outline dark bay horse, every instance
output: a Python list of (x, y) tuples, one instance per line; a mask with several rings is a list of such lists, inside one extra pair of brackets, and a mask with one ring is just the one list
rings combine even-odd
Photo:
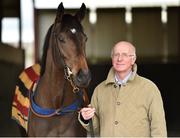
[(90, 71), (89, 71), (86, 59), (85, 50), (85, 46), (87, 39), (82, 27), (81, 22), (85, 15), (86, 6), (82, 4), (81, 8), (77, 11), (75, 15), (68, 14), (64, 14), (64, 8), (62, 2), (58, 8), (54, 24), (52, 24), (47, 33), (44, 45), (44, 49), (41, 66), (41, 72), (40, 77), (33, 86), (31, 94), (29, 119), (28, 126), (28, 136), (69, 136), (73, 137), (86, 136), (86, 131), (80, 124), (78, 120), (78, 110), (85, 104), (84, 101), (87, 101), (86, 96), (84, 90), (88, 85), (91, 79)]

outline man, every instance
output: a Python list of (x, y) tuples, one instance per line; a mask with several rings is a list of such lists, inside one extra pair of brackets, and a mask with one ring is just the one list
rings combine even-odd
[(155, 84), (151, 81), (137, 74), (137, 65), (135, 64), (136, 58), (136, 51), (134, 46), (130, 43), (125, 41), (121, 41), (116, 44), (113, 48), (111, 53), (112, 61), (112, 67), (110, 70), (106, 80), (101, 83), (96, 87), (92, 96), (91, 103), (89, 107), (82, 108), (79, 116), (79, 120), (84, 127), (89, 131), (89, 125), (88, 120), (92, 118), (93, 120), (93, 126), (94, 130), (98, 136), (107, 137), (145, 137), (166, 137), (167, 135), (165, 116), (164, 112), (163, 103), (160, 92)]

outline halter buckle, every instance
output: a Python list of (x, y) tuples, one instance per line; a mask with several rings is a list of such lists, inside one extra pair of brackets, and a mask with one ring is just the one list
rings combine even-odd
[(60, 108), (56, 110), (55, 113), (57, 115), (61, 115), (62, 114), (61, 110), (63, 109)]
[(67, 66), (65, 66), (64, 69), (65, 74), (65, 78), (69, 80), (71, 79), (71, 75), (73, 74), (69, 67)]
[(73, 87), (73, 92), (75, 93), (79, 92), (80, 89), (77, 87)]
[(72, 77), (71, 77), (73, 74), (69, 67), (67, 66), (65, 66), (64, 69), (65, 74), (65, 78), (70, 82), (73, 88), (73, 92), (76, 93), (80, 90), (73, 82)]

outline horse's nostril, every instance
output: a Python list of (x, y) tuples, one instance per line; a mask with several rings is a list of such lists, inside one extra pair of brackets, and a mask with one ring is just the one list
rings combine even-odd
[(81, 84), (82, 85), (88, 85), (91, 79), (91, 76), (89, 70), (84, 70), (86, 71), (80, 70), (77, 75), (77, 82)]
[(77, 77), (77, 79), (80, 83), (82, 79), (82, 78), (79, 74)]
[(77, 75), (78, 82), (79, 81), (81, 81), (86, 78), (85, 75), (86, 77), (86, 73), (82, 71), (84, 70), (80, 70)]

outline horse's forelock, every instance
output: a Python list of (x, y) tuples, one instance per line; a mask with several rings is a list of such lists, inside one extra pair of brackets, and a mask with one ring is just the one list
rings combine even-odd
[(65, 29), (68, 28), (69, 29), (76, 28), (78, 31), (83, 32), (83, 28), (81, 24), (77, 18), (76, 17), (69, 14), (64, 14), (62, 18), (62, 26), (61, 27)]

